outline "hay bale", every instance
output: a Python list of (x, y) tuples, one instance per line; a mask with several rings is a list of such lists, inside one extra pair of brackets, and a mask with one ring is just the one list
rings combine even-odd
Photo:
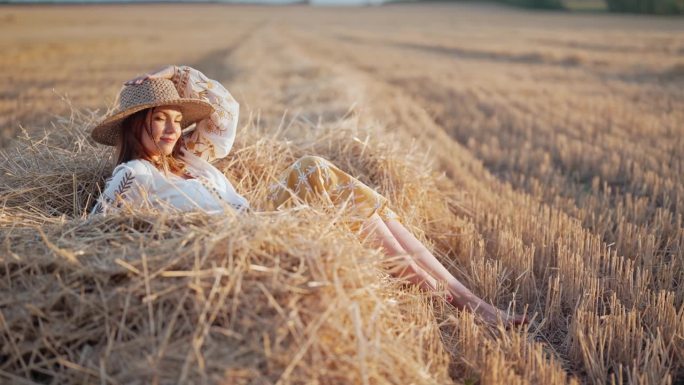
[[(242, 215), (210, 216), (202, 213), (166, 214), (139, 212), (103, 217), (85, 217), (112, 168), (106, 150), (93, 145), (87, 135), (88, 120), (70, 120), (40, 138), (25, 136), (11, 153), (3, 153), (0, 191), (3, 207), (0, 223), (4, 257), (0, 269), (0, 378), (46, 383), (220, 383), (241, 384), (294, 383), (427, 384), (451, 382), (448, 373), (449, 355), (442, 345), (431, 296), (390, 277), (381, 265), (385, 262), (379, 251), (366, 246), (345, 228), (337, 225), (329, 209), (310, 207)], [(423, 223), (444, 207), (417, 202), (417, 194), (438, 195), (427, 168), (394, 148), (357, 140), (341, 127), (319, 127), (321, 136), (307, 143), (291, 144), (257, 130), (244, 130), (231, 155), (217, 164), (257, 208), (263, 203), (269, 179), (298, 157), (313, 151), (359, 174), (361, 179), (400, 202), (395, 208), (410, 224)]]

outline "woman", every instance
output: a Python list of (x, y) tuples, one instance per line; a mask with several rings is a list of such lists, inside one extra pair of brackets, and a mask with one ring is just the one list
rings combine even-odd
[[(92, 137), (96, 142), (117, 147), (117, 164), (93, 210), (92, 214), (113, 212), (125, 206), (167, 208), (181, 210), (201, 209), (213, 213), (231, 211), (242, 212), (250, 209), (247, 200), (237, 193), (226, 177), (209, 162), (227, 156), (234, 141), (238, 119), (239, 105), (232, 96), (220, 83), (208, 78), (201, 72), (188, 66), (167, 66), (159, 70), (127, 81), (119, 93), (117, 109), (93, 128)], [(382, 247), (386, 254), (402, 259), (401, 269), (391, 272), (427, 290), (437, 290), (437, 279), (446, 282), (446, 299), (455, 306), (472, 310), (485, 321), (494, 324), (500, 317), (506, 326), (524, 322), (523, 316), (510, 316), (480, 299), (458, 281), (432, 254), (429, 250), (402, 225), (384, 197), (322, 158), (309, 156), (300, 159), (282, 173), (278, 182), (270, 186), (269, 198), (274, 207), (299, 199), (306, 201), (321, 198), (333, 204), (349, 207), (352, 228)], [(183, 129), (194, 123), (196, 128), (189, 133), (183, 133)]]

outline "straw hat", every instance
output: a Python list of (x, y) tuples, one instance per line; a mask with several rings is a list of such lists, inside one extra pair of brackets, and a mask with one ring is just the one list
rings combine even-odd
[(116, 145), (121, 129), (121, 124), (126, 117), (146, 108), (168, 105), (175, 105), (181, 108), (183, 117), (181, 124), (181, 130), (209, 116), (214, 110), (213, 106), (204, 100), (191, 98), (181, 98), (171, 80), (163, 78), (149, 78), (139, 84), (126, 85), (120, 90), (117, 99), (118, 104), (114, 111), (97, 124), (92, 130), (91, 135), (94, 140), (99, 143), (112, 146)]

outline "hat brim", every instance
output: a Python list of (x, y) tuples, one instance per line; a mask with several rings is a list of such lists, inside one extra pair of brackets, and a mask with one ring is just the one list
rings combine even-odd
[(201, 99), (185, 98), (166, 100), (154, 103), (149, 103), (137, 105), (126, 110), (110, 115), (98, 123), (91, 131), (91, 137), (98, 143), (111, 146), (115, 146), (121, 133), (121, 124), (125, 118), (137, 112), (148, 108), (171, 105), (180, 107), (182, 111), (183, 117), (181, 124), (181, 129), (184, 129), (191, 125), (208, 117), (214, 112), (214, 107), (209, 103)]

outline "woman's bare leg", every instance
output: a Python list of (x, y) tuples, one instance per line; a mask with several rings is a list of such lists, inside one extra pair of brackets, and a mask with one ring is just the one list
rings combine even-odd
[(484, 301), (473, 293), (448, 271), (420, 241), (397, 220), (391, 219), (384, 222), (394, 237), (405, 250), (414, 257), (415, 261), (437, 279), (446, 282), (447, 287), (453, 295), (453, 299), (452, 304), (460, 308), (466, 307), (482, 317), (487, 322), (492, 323), (496, 323), (499, 317), (506, 325), (524, 322), (524, 316), (519, 316), (509, 315)]
[[(383, 221), (376, 213), (372, 217), (363, 224), (361, 232), (362, 236), (366, 237), (376, 246), (381, 246), (386, 254), (391, 257), (398, 257), (399, 261), (389, 270), (392, 275), (404, 278), (423, 289), (433, 291), (437, 290), (437, 280), (418, 265), (397, 240)], [(451, 301), (451, 296), (448, 297)]]

